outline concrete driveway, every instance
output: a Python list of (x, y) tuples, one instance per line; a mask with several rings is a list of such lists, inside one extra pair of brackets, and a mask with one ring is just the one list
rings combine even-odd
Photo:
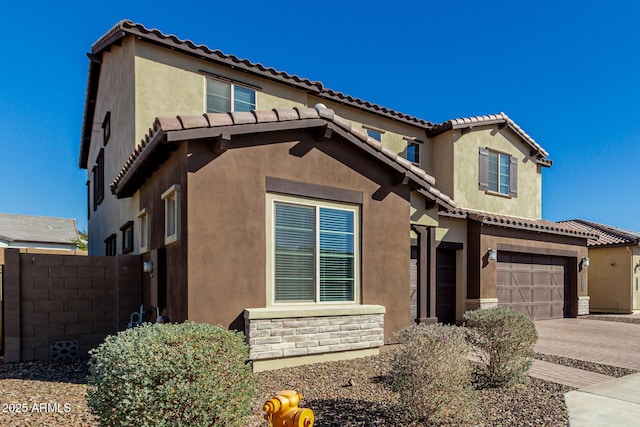
[(535, 348), (537, 352), (561, 356), (598, 363), (640, 370), (640, 324), (634, 324), (595, 320), (566, 318), (550, 320), (537, 321), (536, 326), (539, 336), (538, 342)]
[[(584, 319), (557, 319), (536, 322), (539, 338), (535, 350), (539, 352), (604, 364), (640, 370), (640, 324), (636, 324)], [(574, 427), (594, 427), (618, 425), (640, 425), (640, 374), (636, 374), (585, 387), (566, 393), (565, 398), (569, 415), (569, 426)]]

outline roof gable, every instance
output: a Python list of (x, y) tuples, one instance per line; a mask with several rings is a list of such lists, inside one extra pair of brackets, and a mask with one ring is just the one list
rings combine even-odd
[(217, 139), (222, 146), (235, 135), (298, 129), (308, 129), (315, 132), (319, 139), (330, 137), (334, 133), (392, 169), (399, 184), (409, 185), (430, 200), (446, 208), (454, 208), (454, 201), (434, 187), (435, 179), (420, 168), (386, 148), (381, 143), (367, 135), (366, 130), (352, 125), (351, 122), (337, 115), (321, 103), (312, 108), (302, 108), (263, 110), (247, 112), (209, 113), (199, 116), (179, 116), (175, 118), (158, 118), (149, 133), (132, 154), (110, 185), (112, 193), (119, 198), (132, 196), (142, 183), (153, 173), (158, 163), (164, 160), (172, 150), (171, 146), (186, 140), (207, 139)]
[(449, 120), (428, 130), (427, 135), (430, 137), (434, 137), (450, 130), (457, 129), (471, 129), (478, 126), (498, 125), (500, 127), (507, 127), (523, 141), (530, 149), (530, 155), (535, 157), (537, 162), (543, 166), (550, 167), (553, 162), (548, 156), (548, 152), (510, 118), (503, 112), (496, 114), (476, 116)]

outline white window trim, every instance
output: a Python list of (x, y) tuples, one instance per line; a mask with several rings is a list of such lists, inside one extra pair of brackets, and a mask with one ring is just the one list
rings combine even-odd
[(258, 92), (255, 88), (247, 85), (240, 84), (233, 82), (208, 76), (204, 78), (204, 103), (203, 110), (205, 114), (208, 113), (208, 96), (207, 80), (213, 80), (230, 85), (230, 112), (235, 111), (234, 106), (235, 102), (235, 86), (240, 86), (246, 89), (254, 91), (255, 95), (255, 104), (254, 109), (258, 111), (258, 98), (257, 94)]
[[(180, 202), (181, 186), (178, 184), (174, 184), (161, 195), (161, 199), (165, 201), (165, 227), (164, 233), (165, 239), (165, 244), (169, 244), (178, 241), (180, 237), (181, 227)], [(171, 199), (175, 199), (174, 207), (175, 211), (173, 217), (175, 221), (174, 233), (169, 234), (169, 214), (168, 216), (169, 202)]]
[[(296, 307), (337, 306), (360, 305), (361, 294), (360, 271), (361, 242), (360, 229), (360, 217), (361, 207), (357, 205), (313, 199), (307, 199), (277, 194), (266, 193), (266, 263), (266, 299), (267, 307)], [(320, 302), (317, 295), (315, 302), (298, 302), (292, 303), (275, 301), (275, 206), (278, 202), (305, 206), (324, 207), (354, 212), (354, 238), (356, 243), (354, 254), (354, 300), (342, 302)], [(316, 268), (316, 295), (319, 294), (319, 268)], [(319, 233), (319, 227), (316, 227), (316, 233)], [(320, 257), (316, 257), (317, 264)]]
[[(138, 221), (138, 225), (137, 229), (138, 233), (139, 251), (140, 253), (144, 253), (149, 251), (150, 229), (150, 209), (144, 208), (137, 214)], [(142, 229), (143, 225), (142, 221), (143, 217), (145, 220), (145, 230), (146, 239), (142, 239), (143, 235)]]

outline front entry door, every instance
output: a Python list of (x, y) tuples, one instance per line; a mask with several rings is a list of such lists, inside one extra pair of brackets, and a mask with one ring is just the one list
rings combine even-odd
[(438, 248), (436, 252), (436, 314), (439, 322), (446, 324), (455, 324), (456, 320), (456, 250), (450, 249), (442, 249)]

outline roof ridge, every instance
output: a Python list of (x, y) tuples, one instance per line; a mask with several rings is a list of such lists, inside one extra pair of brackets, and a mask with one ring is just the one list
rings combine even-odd
[[(98, 54), (112, 43), (123, 37), (125, 32), (144, 37), (155, 38), (156, 42), (173, 45), (173, 47), (183, 48), (193, 54), (208, 55), (209, 59), (230, 63), (247, 71), (251, 72), (289, 84), (302, 85), (308, 89), (312, 89), (314, 93), (322, 98), (330, 99), (340, 103), (344, 103), (385, 116), (389, 118), (402, 121), (429, 129), (435, 126), (432, 122), (407, 114), (337, 91), (325, 88), (321, 81), (314, 81), (283, 71), (244, 59), (239, 58), (232, 54), (227, 54), (218, 49), (212, 49), (203, 44), (197, 44), (188, 39), (182, 39), (173, 34), (166, 34), (155, 28), (148, 28), (142, 24), (124, 18), (115, 25), (97, 41), (92, 46), (92, 54)], [(213, 54), (219, 58), (211, 57)]]

